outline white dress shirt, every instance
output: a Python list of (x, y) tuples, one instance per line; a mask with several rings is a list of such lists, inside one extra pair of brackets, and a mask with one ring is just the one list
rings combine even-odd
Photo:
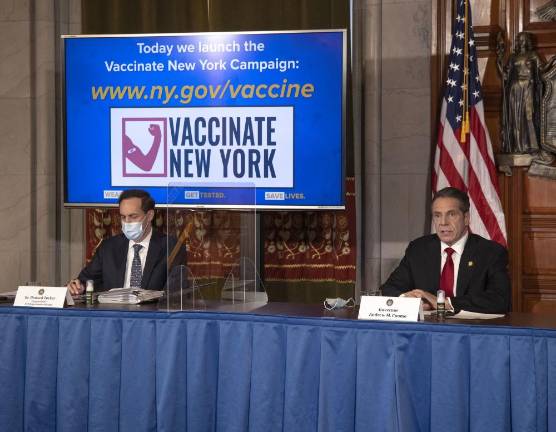
[(152, 228), (151, 226), (149, 233), (142, 241), (137, 243), (133, 241), (129, 241), (127, 257), (125, 277), (124, 284), (124, 288), (129, 288), (130, 286), (131, 269), (134, 256), (134, 251), (133, 246), (136, 244), (140, 244), (143, 246), (139, 252), (139, 256), (140, 258), (142, 271), (144, 271), (145, 263), (148, 251), (149, 245), (152, 235)]
[(468, 238), (468, 232), (466, 232), (463, 237), (458, 240), (457, 242), (450, 246), (443, 242), (441, 242), (441, 264), (440, 273), (441, 273), (447, 259), (447, 254), (444, 249), (451, 247), (454, 251), (452, 258), (454, 266), (454, 278), (453, 289), (454, 297), (457, 296), (457, 282), (458, 278), (459, 266), (465, 245)]

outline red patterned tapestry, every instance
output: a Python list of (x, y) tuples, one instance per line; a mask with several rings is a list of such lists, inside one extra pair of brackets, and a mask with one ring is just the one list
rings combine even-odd
[[(201, 278), (225, 277), (233, 266), (237, 264), (240, 256), (240, 213), (227, 211), (197, 211), (173, 209), (169, 210), (156, 210), (154, 224), (156, 230), (167, 232), (179, 238), (185, 228), (189, 234), (185, 242), (188, 252), (187, 263), (194, 275)], [(121, 232), (120, 218), (118, 209), (90, 209), (86, 211), (87, 225), (87, 261), (90, 260), (96, 248), (104, 238)]]
[[(346, 184), (346, 211), (309, 211), (263, 212), (264, 261), (263, 280), (296, 282), (300, 281), (350, 283), (355, 283), (355, 270), (356, 254), (354, 178), (348, 178)], [(188, 265), (196, 277), (209, 278), (222, 278), (227, 276), (233, 266), (238, 263), (240, 256), (240, 212), (228, 211), (171, 210), (156, 210), (155, 228), (178, 237), (185, 228), (189, 234), (186, 242), (188, 253)], [(121, 231), (118, 209), (87, 209), (86, 214), (86, 259), (90, 259), (101, 240)]]
[(273, 212), (264, 214), (264, 257), (265, 281), (284, 281), (297, 282), (301, 281), (355, 283), (356, 254), (355, 185), (354, 178), (348, 178), (346, 182), (346, 209), (342, 211), (303, 211)]

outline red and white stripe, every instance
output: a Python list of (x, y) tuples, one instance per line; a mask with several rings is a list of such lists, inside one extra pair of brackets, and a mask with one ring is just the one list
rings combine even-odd
[(495, 241), (506, 247), (507, 241), (505, 219), (500, 199), (497, 175), (491, 143), (484, 118), (484, 110), (482, 101), (470, 107), (470, 132), (464, 144), (459, 141), (461, 129), (452, 130), (450, 123), (446, 117), (446, 98), (443, 102), (432, 179), (432, 185), (433, 193), (447, 186), (455, 187), (468, 193), (470, 200), (470, 230), (474, 233)]

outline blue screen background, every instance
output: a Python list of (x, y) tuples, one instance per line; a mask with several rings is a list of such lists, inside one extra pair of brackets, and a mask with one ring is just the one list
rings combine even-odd
[[(247, 33), (225, 34), (226, 38), (235, 40), (241, 44), (248, 40), (265, 45), (264, 51), (258, 52), (202, 53), (198, 52), (179, 54), (174, 51), (169, 58), (165, 53), (145, 55), (138, 54), (137, 42), (143, 42), (148, 45), (207, 42), (208, 34), (167, 36), (123, 37), (71, 37), (65, 39), (65, 88), (66, 96), (65, 187), (67, 204), (116, 204), (116, 199), (105, 199), (103, 191), (127, 189), (112, 186), (110, 163), (110, 109), (116, 107), (183, 107), (206, 106), (293, 106), (294, 118), (294, 188), (256, 189), (255, 196), (257, 206), (304, 207), (335, 207), (344, 205), (344, 140), (343, 107), (345, 88), (344, 76), (345, 31), (253, 34)], [(311, 98), (244, 99), (240, 97), (234, 98), (192, 100), (187, 105), (173, 99), (166, 105), (157, 100), (92, 100), (91, 86), (168, 85), (222, 84), (228, 80), (233, 84), (283, 83), (284, 78), (290, 83), (313, 83), (315, 90)], [(199, 68), (192, 72), (107, 72), (104, 62), (113, 60), (120, 63), (160, 61), (166, 64), (168, 58), (190, 62), (212, 57), (229, 61), (235, 57), (243, 61), (254, 60), (290, 59), (299, 61), (299, 68), (286, 71), (270, 70), (263, 72), (248, 70), (203, 71)], [(191, 201), (177, 197), (171, 204), (216, 205), (253, 205), (253, 195), (232, 187), (227, 189), (225, 199), (207, 199)], [(266, 191), (281, 191), (290, 194), (302, 194), (305, 199), (265, 200)], [(158, 204), (165, 204), (167, 199), (166, 187), (140, 187), (149, 191)]]

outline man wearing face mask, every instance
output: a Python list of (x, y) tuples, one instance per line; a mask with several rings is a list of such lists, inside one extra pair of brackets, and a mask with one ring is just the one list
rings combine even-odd
[[(176, 243), (175, 238), (169, 238), (152, 229), (155, 203), (151, 196), (143, 190), (126, 190), (119, 196), (119, 206), (122, 228), (122, 233), (102, 241), (89, 264), (82, 270), (77, 278), (70, 281), (67, 285), (72, 295), (82, 294), (87, 280), (94, 280), (95, 290), (107, 290), (112, 288), (131, 287), (160, 290), (164, 289), (167, 276), (167, 260), (168, 250), (172, 251)], [(182, 248), (174, 260), (174, 264), (185, 264), (185, 248)]]

